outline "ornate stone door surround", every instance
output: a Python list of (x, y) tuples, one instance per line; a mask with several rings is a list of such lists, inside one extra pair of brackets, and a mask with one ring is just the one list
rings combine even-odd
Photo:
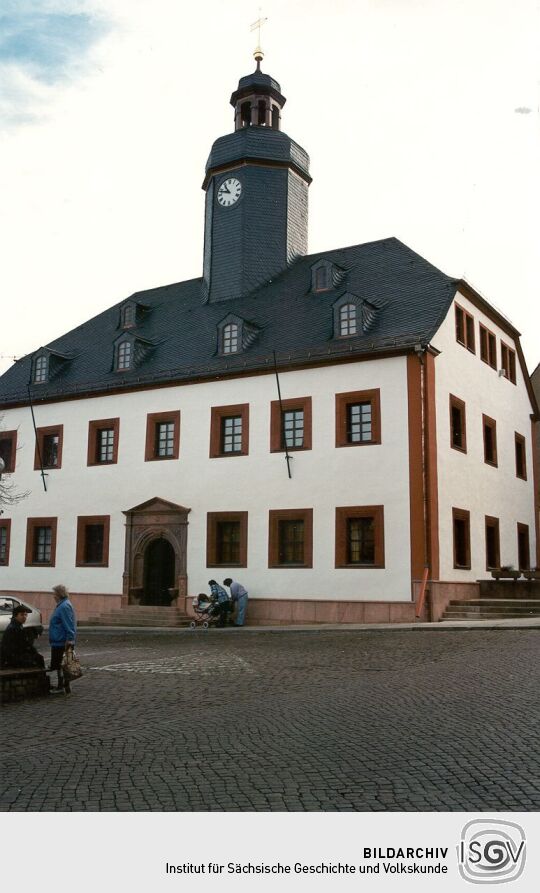
[(168, 540), (175, 553), (175, 562), (174, 587), (171, 593), (171, 603), (184, 611), (187, 592), (187, 541), (188, 515), (191, 510), (158, 497), (154, 498), (123, 512), (126, 517), (125, 564), (123, 579), (122, 607), (140, 604), (144, 586), (144, 554), (146, 548), (152, 540), (162, 537)]

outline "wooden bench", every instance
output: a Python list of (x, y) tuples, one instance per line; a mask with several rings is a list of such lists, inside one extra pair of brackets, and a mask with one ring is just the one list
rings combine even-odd
[(8, 669), (0, 669), (0, 703), (3, 704), (24, 699), (48, 695), (50, 686), (49, 677), (43, 668), (10, 668)]

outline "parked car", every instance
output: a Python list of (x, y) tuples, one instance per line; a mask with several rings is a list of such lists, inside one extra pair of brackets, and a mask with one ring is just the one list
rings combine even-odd
[(11, 619), (13, 608), (22, 603), (29, 611), (24, 628), (27, 632), (29, 638), (32, 642), (43, 632), (42, 615), (40, 611), (26, 602), (22, 602), (18, 599), (11, 596), (5, 596), (0, 594), (0, 634), (2, 634), (7, 627)]

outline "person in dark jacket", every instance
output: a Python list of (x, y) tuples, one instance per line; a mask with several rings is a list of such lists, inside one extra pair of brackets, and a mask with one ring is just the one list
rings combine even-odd
[(225, 626), (231, 610), (232, 604), (228, 594), (225, 589), (214, 580), (210, 580), (208, 584), (210, 586), (211, 598), (215, 602), (219, 609), (219, 618), (217, 626), (221, 627)]
[(44, 668), (45, 663), (42, 655), (38, 652), (30, 641), (24, 629), (24, 624), (30, 611), (24, 605), (20, 604), (13, 609), (12, 618), (2, 637), (0, 656), (0, 663), (2, 668)]
[(56, 602), (56, 606), (49, 621), (49, 640), (51, 648), (51, 662), (50, 669), (57, 671), (58, 683), (56, 693), (70, 693), (71, 689), (69, 680), (65, 678), (62, 669), (62, 659), (66, 650), (74, 648), (76, 636), (76, 619), (73, 606), (68, 597), (68, 592), (65, 586), (60, 584), (53, 587), (53, 593)]

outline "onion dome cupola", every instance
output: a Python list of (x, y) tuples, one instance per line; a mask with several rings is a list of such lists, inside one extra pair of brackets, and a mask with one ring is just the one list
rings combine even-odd
[(298, 257), (307, 254), (309, 157), (303, 149), (281, 130), (281, 113), (286, 101), (278, 82), (260, 70), (260, 57), (256, 53), (257, 67), (253, 73), (241, 79), (230, 101), (234, 109), (234, 132), (220, 138), (213, 144), (207, 163), (203, 188), (206, 192), (204, 265), (204, 277), (207, 299), (212, 302), (244, 296), (282, 272)]

